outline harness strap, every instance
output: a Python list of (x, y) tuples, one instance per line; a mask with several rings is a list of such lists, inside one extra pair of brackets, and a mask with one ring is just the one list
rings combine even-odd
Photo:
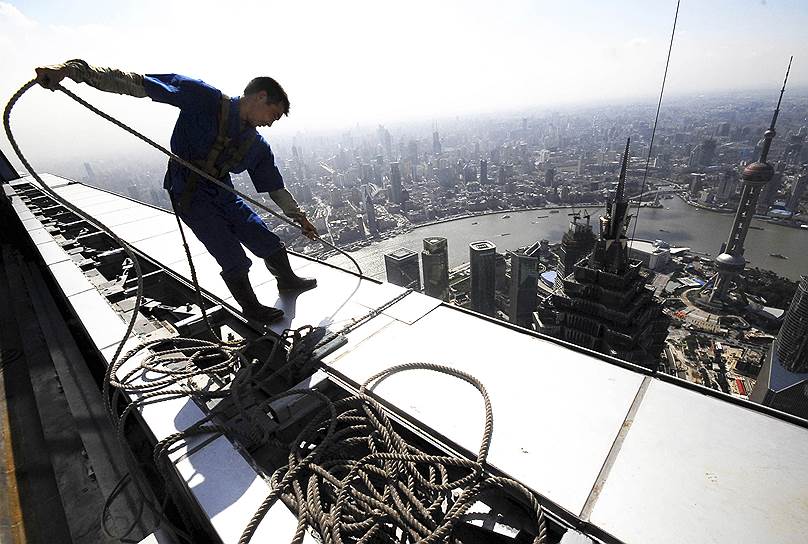
[[(208, 153), (206, 159), (190, 161), (196, 166), (218, 179), (228, 172), (230, 168), (243, 159), (255, 138), (249, 138), (240, 144), (235, 153), (232, 151), (231, 140), (228, 136), (228, 124), (230, 108), (230, 98), (222, 93), (221, 106), (218, 122), (218, 131), (217, 136)], [(187, 208), (201, 178), (197, 173), (191, 171), (186, 180), (186, 185), (179, 203), (179, 209), (183, 210)], [(232, 157), (222, 167), (217, 169), (215, 165), (219, 157), (227, 150)], [(238, 159), (234, 162), (231, 160), (234, 156)]]
[(257, 132), (254, 132), (252, 136), (247, 138), (244, 138), (237, 148), (232, 147), (228, 148), (230, 156), (222, 165), (219, 169), (219, 174), (217, 178), (222, 176), (229, 172), (231, 168), (232, 168), (243, 160), (252, 145), (257, 137)]

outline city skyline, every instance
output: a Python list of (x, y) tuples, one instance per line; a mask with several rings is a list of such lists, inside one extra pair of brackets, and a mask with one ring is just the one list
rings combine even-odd
[[(0, 2), (0, 42), (9, 53), (0, 82), (0, 93), (7, 97), (32, 75), (33, 67), (82, 56), (92, 63), (142, 72), (178, 72), (202, 78), (234, 96), (256, 70), (269, 71), (283, 83), (292, 98), (292, 115), (264, 134), (271, 138), (365, 124), (450, 118), (457, 115), (486, 114), (579, 104), (653, 100), (660, 84), (675, 2), (641, 3), (627, 0), (607, 6), (583, 2), (564, 7), (548, 3), (510, 2), (493, 11), (488, 3), (409, 4), (406, 9), (376, 4), (287, 6), (240, 3), (233, 14), (196, 4), (191, 16), (181, 2), (159, 7), (151, 3), (116, 3), (115, 8), (93, 1), (67, 11), (51, 2)], [(799, 63), (805, 44), (800, 31), (808, 20), (808, 9), (797, 2), (748, 2), (742, 7), (724, 1), (682, 5), (666, 91), (669, 97), (766, 88), (765, 81), (779, 78), (778, 61), (796, 54), (792, 81), (795, 92), (808, 85), (808, 73)], [(39, 92), (22, 102), (15, 113), (21, 138), (36, 139), (43, 149), (85, 154), (108, 147), (132, 148), (132, 141), (64, 99)], [(132, 121), (158, 139), (168, 140), (174, 110), (142, 101), (106, 95), (79, 88), (92, 102)], [(243, 38), (243, 53), (223, 53), (215, 41), (201, 42), (198, 36), (223, 27)], [(756, 40), (760, 27), (777, 29), (763, 41)], [(158, 38), (170, 30), (175, 48)], [(71, 141), (66, 135), (79, 129), (82, 142)], [(59, 108), (59, 123), (53, 123), (53, 108)], [(177, 17), (189, 23), (172, 27)], [(754, 66), (754, 78), (745, 76)]]

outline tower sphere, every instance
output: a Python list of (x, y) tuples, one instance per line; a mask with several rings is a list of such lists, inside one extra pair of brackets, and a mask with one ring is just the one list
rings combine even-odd
[(726, 253), (723, 253), (716, 257), (715, 262), (719, 269), (726, 270), (737, 270), (741, 271), (744, 269), (746, 262), (742, 256), (738, 255), (734, 255)]
[(758, 184), (765, 184), (774, 176), (774, 168), (769, 164), (765, 162), (755, 162), (746, 166), (742, 175), (744, 182)]

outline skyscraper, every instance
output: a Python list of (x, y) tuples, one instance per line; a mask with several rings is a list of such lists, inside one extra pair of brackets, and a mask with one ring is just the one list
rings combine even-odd
[(733, 298), (730, 293), (730, 288), (739, 274), (743, 272), (746, 262), (743, 256), (745, 241), (761, 190), (774, 177), (774, 169), (767, 161), (772, 141), (776, 134), (775, 127), (791, 64), (790, 60), (778, 102), (771, 121), (770, 128), (765, 132), (759, 160), (746, 166), (742, 174), (743, 184), (741, 197), (732, 227), (727, 241), (715, 261), (718, 271), (702, 289), (695, 302), (711, 308), (733, 305), (739, 300), (745, 298), (743, 293), (739, 293)]
[(529, 328), (532, 320), (532, 315), (537, 306), (537, 283), (538, 277), (537, 266), (538, 258), (519, 252), (509, 252), (511, 265), (510, 304), (509, 312), (510, 322), (519, 326)]
[(589, 215), (585, 215), (586, 223), (579, 222), (580, 217), (578, 213), (572, 215), (568, 230), (563, 234), (559, 254), (559, 261), (556, 270), (557, 274), (555, 284), (556, 287), (560, 286), (564, 278), (574, 272), (574, 265), (582, 259), (590, 254), (595, 243), (595, 236), (592, 230), (589, 219)]
[(391, 186), (391, 197), (393, 202), (399, 205), (402, 201), (402, 182), (399, 162), (393, 162), (391, 165), (391, 174), (390, 178)]
[(759, 197), (759, 201), (756, 208), (758, 214), (765, 214), (773, 204), (776, 198), (778, 193), (782, 187), (784, 182), (784, 171), (785, 163), (780, 162), (777, 166), (776, 170), (769, 182), (764, 186)]
[(496, 269), (496, 247), (491, 241), (478, 241), (470, 243), (471, 299), (471, 309), (494, 318), (496, 312), (495, 301)]
[(735, 193), (738, 185), (737, 174), (733, 171), (724, 171), (719, 176), (719, 182), (717, 191), (717, 195), (719, 199), (725, 202), (729, 200)]
[(648, 275), (642, 269), (639, 261), (629, 259), (626, 233), (630, 217), (627, 212), (629, 203), (624, 195), (629, 147), (627, 143), (615, 197), (607, 200), (606, 212), (599, 220), (600, 234), (588, 259), (583, 259), (573, 266), (573, 272), (562, 279), (560, 286), (540, 304), (533, 316), (534, 326), (537, 331), (653, 369), (657, 367), (660, 354), (667, 336), (668, 319), (662, 312), (662, 306), (646, 286)]
[(545, 171), (545, 186), (550, 187), (554, 186), (555, 180), (555, 169), (551, 166), (548, 165)]
[(384, 254), (387, 281), (399, 286), (412, 289), (417, 292), (421, 290), (419, 263), (417, 253), (405, 248), (400, 248), (389, 254)]
[(487, 162), (485, 159), (481, 159), (480, 162), (479, 180), (480, 184), (488, 184), (488, 177)]
[(379, 124), (377, 131), (380, 143), (385, 151), (387, 157), (391, 157), (392, 153), (392, 139), (390, 133), (386, 128)]
[(802, 127), (800, 131), (794, 134), (791, 134), (788, 139), (788, 143), (784, 152), (783, 153), (782, 161), (787, 164), (797, 164), (801, 154), (806, 134), (802, 131), (806, 127)]
[(410, 140), (408, 144), (408, 152), (407, 157), (411, 163), (416, 164), (418, 161), (418, 142), (415, 140)]
[(436, 129), (433, 133), (433, 141), (432, 150), (434, 155), (440, 155), (442, 148), (440, 140), (438, 131)]
[(365, 193), (365, 204), (367, 219), (368, 229), (371, 235), (376, 237), (379, 233), (378, 221), (376, 216), (373, 202), (369, 190), (366, 186), (364, 193)]
[(431, 237), (423, 240), (423, 250), (421, 254), (423, 274), (424, 294), (446, 301), (449, 299), (448, 252), (447, 239), (439, 237)]
[(794, 182), (790, 196), (787, 205), (787, 209), (793, 213), (798, 213), (800, 202), (805, 191), (808, 186), (808, 165), (804, 165), (801, 173), (798, 179)]
[(777, 337), (773, 342), (767, 354), (753, 390), (750, 396), (750, 400), (808, 419), (808, 276), (803, 274)]

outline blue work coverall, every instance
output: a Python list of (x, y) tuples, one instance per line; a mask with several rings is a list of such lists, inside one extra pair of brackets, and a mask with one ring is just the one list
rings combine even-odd
[[(200, 178), (187, 206), (174, 206), (180, 218), (194, 233), (220, 265), (223, 277), (246, 274), (252, 262), (243, 251), (242, 244), (259, 258), (266, 258), (282, 248), (280, 240), (244, 200), (204, 179)], [(152, 100), (172, 105), (180, 109), (170, 142), (171, 151), (189, 161), (205, 159), (218, 134), (222, 97), (222, 92), (202, 81), (175, 74), (148, 74), (143, 78), (146, 93)], [(229, 170), (234, 174), (247, 170), (257, 191), (270, 192), (284, 187), (283, 180), (274, 160), (274, 156), (267, 141), (252, 127), (241, 128), (239, 116), (239, 98), (231, 98), (227, 122), (232, 145), (238, 146), (244, 138), (256, 138), (243, 159)], [(169, 162), (164, 185), (175, 204), (182, 202), (189, 170), (173, 161)], [(228, 172), (219, 180), (232, 187), (232, 181)], [(217, 166), (224, 162), (220, 155)]]

